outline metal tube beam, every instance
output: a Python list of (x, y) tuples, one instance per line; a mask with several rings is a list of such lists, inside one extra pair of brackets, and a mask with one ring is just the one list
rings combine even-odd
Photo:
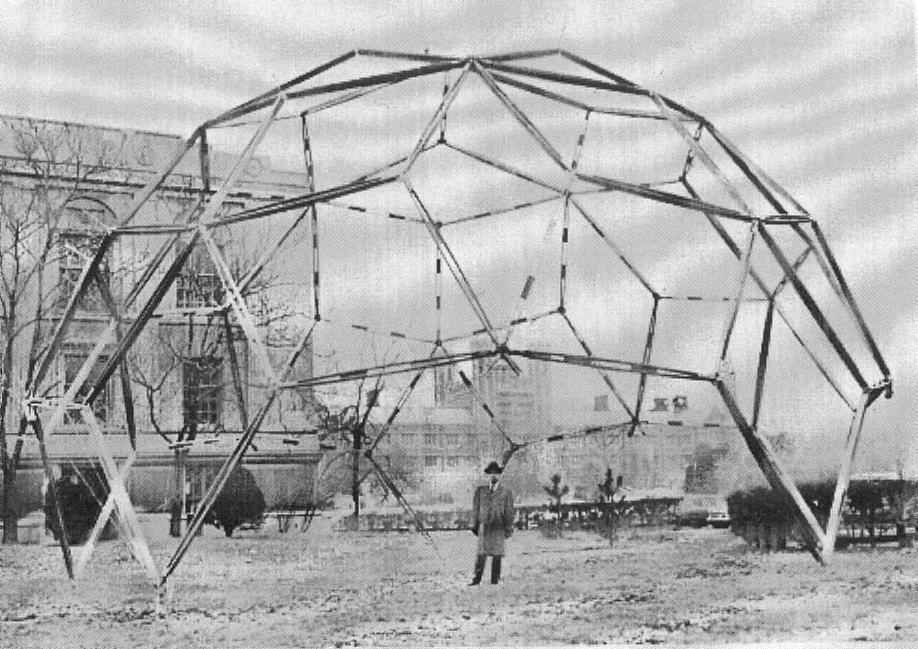
[(323, 111), (336, 106), (344, 104), (388, 87), (393, 84), (384, 84), (382, 85), (374, 86), (358, 89), (305, 108), (301, 113), (301, 117), (308, 115), (315, 115)]
[(762, 339), (758, 361), (756, 382), (753, 405), (752, 424), (753, 430), (758, 430), (759, 415), (761, 411), (761, 406), (763, 401), (765, 380), (771, 337), (775, 304), (774, 300), (769, 301), (763, 328)]
[(569, 167), (565, 164), (560, 154), (531, 121), (510, 99), (499, 86), (489, 71), (477, 62), (473, 62), (474, 69), (499, 100), (523, 127), (537, 142), (544, 151), (565, 171), (570, 171)]
[(571, 198), (571, 203), (575, 206), (581, 215), (606, 244), (615, 254), (648, 292), (657, 297), (658, 293), (650, 283), (631, 261), (625, 256), (624, 252), (606, 232), (600, 227), (598, 223), (581, 205), (577, 200)]
[(486, 414), (490, 420), (492, 424), (510, 445), (511, 449), (518, 444), (516, 443), (503, 428), (498, 421), (496, 416), (493, 411), (465, 373), (460, 369), (458, 373), (463, 383)]
[(479, 58), (488, 61), (510, 61), (523, 59), (540, 58), (560, 54), (562, 50), (554, 49), (544, 49), (540, 50), (526, 50), (494, 55), (488, 55)]
[(733, 418), (751, 453), (772, 488), (786, 501), (800, 521), (807, 547), (819, 563), (824, 564), (825, 536), (809, 506), (800, 493), (790, 476), (784, 469), (765, 438), (752, 428), (745, 418), (734, 396), (722, 380), (716, 380), (714, 383)]
[(584, 67), (595, 73), (610, 79), (619, 84), (627, 85), (636, 87), (637, 84), (598, 65), (566, 50), (560, 50), (559, 54), (563, 57)]
[(349, 212), (353, 212), (361, 214), (399, 221), (405, 221), (410, 223), (422, 225), (423, 219), (394, 212), (387, 211), (368, 208), (362, 205), (347, 203), (341, 201), (331, 200), (324, 203), (326, 206)]
[(752, 215), (752, 211), (737, 190), (698, 142), (688, 131), (682, 123), (656, 92), (651, 92), (649, 96), (669, 122), (672, 127), (689, 147), (696, 159), (700, 160), (705, 167), (727, 192), (744, 213)]
[(305, 218), (307, 211), (305, 210), (299, 214), (291, 225), (287, 227), (278, 239), (262, 256), (256, 263), (239, 281), (239, 287), (240, 291), (245, 292), (254, 280), (257, 279), (268, 263), (274, 259), (278, 252), (295, 230)]
[(648, 91), (633, 84), (627, 83), (610, 83), (605, 81), (574, 75), (551, 72), (532, 68), (513, 66), (487, 60), (481, 60), (481, 65), (488, 68), (511, 74), (536, 78), (552, 82), (620, 93), (647, 96)]
[[(825, 379), (849, 409), (854, 410), (855, 406), (833, 378), (820, 360), (807, 345), (791, 323), (787, 315), (777, 302), (774, 307), (784, 323)], [(742, 253), (739, 247), (717, 218), (713, 214), (705, 213), (705, 217), (737, 259), (741, 257)], [(765, 281), (754, 269), (750, 269), (750, 275), (765, 295), (770, 295), (770, 290)], [(682, 183), (691, 196), (698, 196), (688, 180), (683, 179)], [(774, 300), (774, 295), (768, 299)]]
[[(413, 392), (423, 374), (424, 368), (418, 370), (406, 388), (402, 393), (381, 429), (374, 440), (366, 450), (365, 454), (369, 457), (373, 452), (388, 432), (395, 419), (400, 413), (406, 402)], [(432, 356), (435, 354), (438, 347), (435, 346)]]
[(201, 227), (200, 232), (212, 260), (217, 270), (229, 299), (230, 304), (255, 354), (258, 358), (267, 376), (275, 382), (279, 381), (275, 375), (275, 371), (261, 335), (258, 331), (257, 326), (241, 292), (235, 281), (229, 268), (212, 236), (205, 228)]
[[(223, 488), (231, 473), (245, 454), (271, 406), (281, 391), (281, 386), (278, 382), (272, 388), (261, 407), (237, 442), (232, 452), (222, 465), (202, 500), (177, 548), (168, 562), (161, 578), (160, 585), (164, 585), (171, 574), (178, 566), (194, 539), (212, 505)], [(289, 357), (281, 373), (281, 379), (286, 378), (310, 340), (316, 323), (314, 322), (299, 342)]]
[(808, 215), (807, 210), (801, 205), (785, 190), (766, 173), (738, 149), (712, 124), (706, 120), (702, 120), (706, 129), (740, 167), (751, 181), (755, 184), (772, 205), (781, 213), (786, 213), (786, 210), (770, 191), (772, 191), (790, 204), (797, 213)]
[(154, 192), (182, 160), (200, 138), (204, 128), (199, 128), (188, 138), (183, 142), (174, 155), (158, 174), (154, 176), (134, 198), (122, 217), (118, 220), (117, 227), (123, 227), (129, 225), (143, 206), (147, 202)]
[(591, 110), (595, 107), (585, 103), (548, 90), (499, 73), (492, 73), (493, 78), (503, 84), (508, 85), (527, 92), (565, 105), (584, 110)]
[(863, 376), (834, 330), (829, 323), (811, 295), (773, 238), (769, 233), (765, 224), (760, 223), (758, 228), (762, 238), (785, 273), (789, 277), (796, 291), (814, 319), (829, 341), (851, 374), (862, 390), (866, 390), (868, 386)]
[(569, 235), (570, 215), (570, 197), (566, 195), (563, 205), (563, 210), (561, 234), (560, 259), (559, 280), (559, 310), (563, 311), (566, 307), (567, 279), (567, 252)]
[(373, 49), (359, 49), (355, 51), (358, 55), (376, 58), (389, 58), (431, 63), (435, 62), (458, 61), (459, 57), (454, 57), (438, 55), (408, 53), (402, 52)]
[[(492, 73), (494, 79), (504, 85), (508, 85), (524, 91), (565, 105), (606, 115), (662, 121), (667, 119), (658, 112), (633, 109), (607, 107), (588, 104), (519, 80), (499, 73)], [(694, 122), (692, 118), (679, 114), (676, 118), (681, 121)]]
[(405, 511), (411, 515), (415, 522), (417, 528), (428, 540), (432, 542), (432, 540), (424, 525), (422, 520), (415, 510), (410, 505), (394, 482), (372, 455), (365, 454), (365, 456), (372, 465), (377, 474), (389, 490), (391, 491)]
[(121, 528), (129, 534), (127, 540), (134, 556), (144, 568), (152, 583), (157, 583), (159, 579), (159, 572), (142, 532), (136, 513), (122, 479), (123, 475), (119, 470), (105, 442), (102, 430), (90, 406), (84, 405), (81, 411), (84, 420), (88, 425), (89, 435), (97, 447), (97, 453), (104, 473), (109, 486), (109, 490), (115, 504), (118, 516), (122, 522)]
[[(115, 500), (110, 490), (100, 513), (97, 517), (89, 536), (78, 555), (74, 568), (75, 579), (81, 577), (93, 553), (97, 542), (115, 509)], [(118, 469), (118, 478), (122, 480), (127, 478), (130, 469), (136, 459), (136, 452), (132, 452)], [(123, 521), (116, 519), (126, 539), (128, 533), (123, 528)]]
[(564, 193), (564, 189), (550, 184), (535, 177), (516, 167), (481, 154), (452, 143), (446, 143), (446, 146), (466, 156), (484, 164), (549, 190), (562, 194)]
[(442, 339), (442, 266), (443, 260), (442, 253), (439, 247), (435, 245), (435, 268), (434, 279), (436, 334), (436, 344), (440, 346)]
[[(117, 365), (121, 362), (140, 334), (155, 310), (171, 287), (191, 253), (199, 236), (196, 232), (192, 237), (179, 251), (174, 260), (155, 288), (152, 294), (113, 351), (87, 395), (87, 401), (96, 399), (105, 382), (111, 377)], [(61, 410), (72, 400), (87, 378), (89, 371), (97, 361), (104, 347), (112, 338), (117, 322), (112, 322), (104, 333), (100, 336), (94, 349), (84, 363), (64, 397)], [(52, 419), (56, 426), (61, 419), (55, 414)]]
[(230, 361), (231, 374), (237, 406), (243, 430), (248, 428), (248, 413), (246, 403), (244, 387), (242, 381), (239, 363), (234, 341), (233, 336), (232, 326), (230, 322), (228, 312), (224, 311), (222, 317), (225, 341)]
[(438, 342), (435, 340), (408, 335), (402, 332), (390, 330), (389, 331), (377, 329), (365, 325), (354, 323), (344, 323), (329, 319), (323, 316), (321, 320), (323, 324), (328, 325), (336, 326), (341, 328), (358, 330), (373, 336), (386, 337), (401, 340), (405, 340), (433, 345)]
[[(636, 418), (629, 405), (620, 393), (611, 378), (606, 372), (600, 369), (598, 373), (621, 406), (632, 420)], [(566, 312), (560, 312), (568, 327), (580, 346), (589, 358), (593, 356), (592, 350), (576, 328)]]
[[(126, 425), (131, 448), (136, 450), (137, 433), (134, 409), (134, 403), (129, 372), (126, 363), (122, 362), (119, 366), (119, 374)], [(107, 282), (100, 275), (96, 275), (96, 283), (110, 316), (115, 324), (114, 334), (116, 342), (120, 342), (121, 330), (119, 324), (121, 320), (117, 310), (116, 304)]]
[(328, 189), (312, 192), (286, 199), (279, 200), (259, 207), (243, 210), (215, 219), (206, 226), (210, 228), (225, 226), (261, 218), (275, 214), (307, 207), (319, 203), (368, 190), (398, 180), (397, 175), (354, 182)]
[[(424, 221), (429, 233), (468, 302), (485, 329), (495, 348), (500, 347), (500, 342), (497, 338), (490, 320), (457, 260), (421, 200), (407, 179), (403, 178), (403, 182)], [(507, 361), (515, 371), (520, 373), (513, 362)]]
[[(795, 272), (799, 270), (813, 251), (813, 247), (808, 247), (803, 250), (793, 262), (792, 267)], [(770, 299), (776, 299), (790, 281), (790, 276), (785, 274), (774, 288), (769, 295)]]
[(465, 63), (458, 77), (443, 97), (436, 111), (427, 124), (411, 152), (407, 156), (405, 167), (401, 174), (407, 174), (413, 166), (417, 159), (441, 124), (467, 77), (470, 69), (470, 64)]
[(318, 75), (356, 56), (357, 50), (352, 50), (289, 80), (272, 89), (225, 112), (219, 116), (205, 123), (203, 128), (207, 128), (227, 122), (248, 113), (270, 105), (277, 96), (293, 87)]
[(60, 532), (60, 546), (69, 579), (74, 580), (74, 571), (71, 551), (61, 505), (47, 451), (46, 442), (41, 420), (35, 411), (33, 405), (27, 405), (29, 423), (32, 428), (38, 443), (40, 456), (45, 478), (48, 484), (48, 492), (52, 501), (54, 515), (57, 521)]
[(837, 261), (819, 224), (813, 220), (811, 225), (819, 243), (836, 278), (846, 303), (859, 326), (861, 333), (871, 352), (878, 367), (885, 377), (889, 377), (890, 371), (868, 327), (839, 266)]
[(289, 100), (364, 87), (403, 81), (413, 78), (441, 72), (457, 68), (465, 64), (465, 59), (457, 59), (428, 65), (402, 71), (372, 75), (300, 90), (287, 93)]
[(83, 268), (65, 308), (47, 345), (45, 352), (37, 366), (31, 381), (26, 390), (27, 395), (34, 396), (38, 387), (44, 379), (56, 359), (68, 327), (74, 316), (78, 302), (86, 290), (90, 282), (94, 282), (97, 275), (113, 242), (114, 236), (111, 232), (103, 236), (95, 253), (90, 261)]
[[(313, 318), (317, 321), (320, 317), (320, 267), (318, 221), (318, 216), (316, 202), (309, 204), (311, 242), (310, 257), (312, 274), (310, 283), (312, 295), (313, 311)], [(304, 113), (301, 117), (301, 134), (303, 145), (304, 163), (307, 180), (307, 188), (310, 194), (314, 194), (316, 190), (314, 163), (312, 155), (311, 144), (306, 117)]]
[(586, 182), (609, 189), (650, 199), (654, 201), (672, 205), (690, 210), (713, 214), (745, 222), (751, 222), (753, 217), (733, 209), (717, 205), (700, 200), (686, 197), (645, 186), (594, 175), (578, 173), (577, 178)]
[(737, 288), (735, 301), (730, 313), (729, 317), (725, 323), (721, 340), (720, 353), (718, 361), (718, 368), (722, 367), (725, 362), (736, 321), (738, 317), (741, 306), (743, 302), (742, 297), (746, 287), (749, 276), (751, 258), (756, 236), (756, 225), (752, 224), (749, 231), (749, 239), (740, 262), (742, 266)]
[(584, 356), (562, 353), (527, 350), (509, 349), (507, 353), (511, 356), (517, 356), (530, 359), (589, 367), (616, 372), (637, 373), (644, 373), (654, 376), (695, 381), (713, 382), (717, 380), (716, 377), (686, 370), (631, 362), (588, 355)]
[(862, 394), (859, 404), (852, 417), (845, 444), (845, 450), (837, 478), (829, 517), (826, 529), (825, 550), (826, 556), (831, 556), (834, 552), (838, 529), (841, 521), (841, 511), (844, 505), (852, 468), (861, 434), (870, 395), (870, 389)]
[[(660, 296), (654, 294), (653, 299), (653, 305), (649, 321), (642, 358), (642, 364), (646, 365), (650, 364), (655, 336), (655, 332), (658, 309), (660, 302)], [(639, 380), (633, 419), (630, 425), (629, 436), (633, 435), (635, 430), (639, 423), (642, 405), (646, 387), (647, 375), (642, 373)]]
[[(556, 308), (540, 313), (527, 316), (521, 316), (510, 321), (507, 326), (495, 328), (495, 332), (509, 331), (514, 326), (525, 323), (533, 323), (544, 318), (558, 314), (559, 312)], [(441, 343), (449, 343), (469, 339), (475, 336), (485, 333), (485, 329), (480, 329), (465, 334), (461, 334), (444, 338)]]
[(465, 361), (498, 356), (499, 352), (495, 350), (481, 350), (483, 351), (470, 352), (403, 361), (352, 370), (337, 372), (291, 382), (282, 383), (280, 387), (284, 389), (291, 389), (312, 387), (320, 385), (329, 385), (368, 378), (391, 375), (456, 364)]
[(202, 193), (206, 195), (210, 193), (211, 189), (210, 178), (210, 154), (206, 128), (200, 130), (201, 134), (199, 144), (199, 162), (202, 187)]

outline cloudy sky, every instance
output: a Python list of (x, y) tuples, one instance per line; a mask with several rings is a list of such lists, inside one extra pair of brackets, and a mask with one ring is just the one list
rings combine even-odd
[[(674, 99), (706, 116), (795, 196), (823, 226), (889, 364), (897, 387), (894, 400), (878, 402), (868, 417), (866, 445), (901, 448), (918, 444), (918, 316), (916, 180), (918, 165), (915, 12), (912, 2), (655, 2), (408, 2), (404, 3), (204, 2), (19, 2), (0, 1), (0, 76), (3, 80), (0, 113), (13, 114), (187, 134), (202, 121), (340, 53), (359, 47), (462, 55), (548, 48), (568, 49)], [(804, 392), (793, 401), (793, 417), (816, 422)]]

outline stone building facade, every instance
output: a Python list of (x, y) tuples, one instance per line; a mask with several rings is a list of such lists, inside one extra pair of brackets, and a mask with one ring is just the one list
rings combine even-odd
[[(57, 324), (85, 264), (106, 231), (124, 211), (132, 199), (172, 156), (183, 139), (174, 135), (0, 115), (0, 184), (6, 242), (0, 241), (5, 275), (12, 276), (16, 256), (47, 247), (47, 254), (36, 273), (11, 303), (8, 290), (0, 320), (9, 357), (6, 431), (17, 430), (23, 386), (27, 384), (30, 358)], [(186, 450), (190, 492), (199, 491), (242, 429), (237, 396), (241, 388), (244, 403), (258, 404), (266, 383), (251, 358), (242, 332), (232, 323), (227, 330), (214, 311), (224, 300), (222, 285), (209, 257), (201, 249), (194, 252), (128, 355), (130, 404), (117, 371), (95, 399), (93, 409), (104, 428), (116, 458), (128, 454), (127, 416), (136, 419), (138, 456), (130, 486), (134, 498), (147, 508), (160, 507), (170, 498), (175, 450), (166, 443), (206, 436), (213, 442)], [(269, 505), (309, 486), (319, 451), (313, 435), (306, 435), (313, 397), (308, 391), (285, 396), (269, 414), (246, 460), (265, 486)], [(109, 320), (110, 308), (99, 286), (91, 288), (78, 303), (75, 317), (40, 392), (49, 409), (65, 393)], [(126, 327), (137, 317), (136, 309), (124, 308), (131, 286), (142, 276), (165, 241), (162, 235), (118, 237), (99, 272)], [(271, 169), (270, 159), (255, 157), (222, 207), (226, 210), (249, 207), (304, 191), (304, 174)], [(190, 161), (168, 176), (142, 219), (167, 224), (192, 209), (204, 190)], [(59, 468), (92, 466), (94, 459), (79, 412), (72, 412), (48, 441), (48, 453)], [(40, 463), (33, 436), (23, 437), (16, 490), (31, 504), (35, 504), (34, 486)], [(235, 160), (214, 151), (210, 166), (211, 186), (218, 187)], [(311, 352), (307, 349), (295, 371), (300, 378), (311, 375)], [(23, 313), (40, 314), (22, 332)], [(107, 359), (108, 349), (90, 373), (91, 381)], [(9, 238), (14, 229), (24, 237), (18, 249)], [(19, 319), (10, 327), (10, 307), (18, 307)], [(279, 338), (272, 343), (281, 354), (287, 341)], [(14, 451), (13, 436), (8, 434), (11, 455)]]

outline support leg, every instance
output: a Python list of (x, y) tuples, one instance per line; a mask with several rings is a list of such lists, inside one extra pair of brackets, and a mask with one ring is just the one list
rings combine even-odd
[(60, 544), (66, 570), (69, 578), (74, 579), (73, 563), (63, 515), (55, 484), (55, 480), (46, 448), (44, 432), (40, 419), (34, 411), (32, 406), (26, 406), (29, 410), (29, 421), (38, 442), (45, 478), (48, 482), (48, 492), (52, 500), (54, 512), (60, 531)]
[(863, 426), (869, 393), (865, 392), (858, 407), (853, 415), (846, 442), (845, 453), (843, 457), (836, 484), (829, 519), (827, 525), (824, 555), (829, 558), (834, 552), (836, 539), (841, 518), (841, 513), (850, 479), (851, 470)]
[[(89, 536), (77, 558), (74, 570), (76, 577), (80, 577), (84, 570), (95, 549), (95, 545), (114, 511), (116, 505), (114, 496), (110, 492)], [(118, 470), (118, 480), (125, 480), (136, 458), (136, 454), (132, 452)], [(115, 518), (121, 529), (121, 533), (127, 539), (129, 534), (120, 518)]]
[(722, 380), (717, 380), (715, 384), (740, 431), (751, 453), (771, 486), (791, 506), (802, 525), (802, 529), (807, 547), (819, 563), (825, 564), (824, 550), (826, 546), (824, 533), (809, 506), (803, 498), (793, 481), (781, 465), (767, 441), (748, 423), (732, 393)]

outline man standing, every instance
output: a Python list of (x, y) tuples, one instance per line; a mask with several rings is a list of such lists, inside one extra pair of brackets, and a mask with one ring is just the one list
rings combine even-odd
[(501, 467), (496, 461), (491, 461), (483, 471), (490, 484), (476, 488), (473, 500), (473, 519), (472, 532), (478, 536), (477, 553), (473, 579), (470, 585), (478, 585), (481, 580), (487, 556), (491, 556), (491, 584), (497, 584), (500, 578), (502, 558), (504, 554), (505, 539), (510, 537), (513, 531), (514, 514), (512, 493), (500, 485)]

